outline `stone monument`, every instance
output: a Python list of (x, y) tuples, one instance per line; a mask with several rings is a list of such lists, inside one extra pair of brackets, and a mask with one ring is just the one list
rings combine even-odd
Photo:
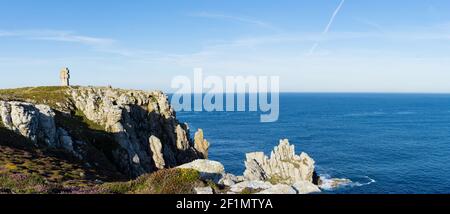
[(70, 81), (69, 83), (70, 76), (70, 72), (68, 68), (63, 68), (60, 72), (61, 87), (62, 86), (70, 86)]

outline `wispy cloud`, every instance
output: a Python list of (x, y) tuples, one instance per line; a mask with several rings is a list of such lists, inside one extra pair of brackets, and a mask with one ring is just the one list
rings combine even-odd
[[(340, 11), (342, 7), (345, 2), (345, 0), (341, 0), (340, 4), (338, 6), (333, 13), (327, 25), (322, 33), (324, 35), (326, 35), (329, 31), (336, 17)], [(309, 55), (312, 55), (319, 45), (319, 44), (317, 41), (312, 47), (310, 50)]]
[(77, 43), (92, 46), (101, 46), (114, 44), (115, 40), (107, 38), (96, 37), (77, 34), (73, 32), (68, 31), (50, 30), (30, 30), (12, 31), (0, 30), (0, 37), (14, 37), (31, 40), (41, 40), (62, 42), (66, 42)]
[(276, 27), (271, 24), (267, 22), (247, 17), (238, 16), (222, 14), (205, 12), (198, 12), (200, 13), (195, 13), (189, 14), (190, 16), (195, 17), (205, 18), (218, 19), (227, 20), (245, 23), (257, 26), (263, 28), (265, 28), (273, 30), (278, 30)]

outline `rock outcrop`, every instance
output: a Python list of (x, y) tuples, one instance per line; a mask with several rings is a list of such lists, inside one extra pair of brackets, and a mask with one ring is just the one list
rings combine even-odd
[(210, 145), (208, 141), (204, 139), (204, 134), (202, 129), (200, 129), (195, 133), (194, 140), (194, 147), (196, 150), (200, 152), (203, 157), (203, 158), (208, 159), (208, 153), (209, 147)]
[(87, 119), (101, 126), (108, 132), (113, 133), (114, 139), (120, 145), (121, 150), (115, 151), (114, 155), (119, 164), (121, 170), (127, 172), (133, 176), (137, 176), (141, 174), (165, 167), (173, 167), (199, 158), (203, 158), (203, 151), (197, 151), (194, 147), (194, 142), (190, 139), (189, 132), (187, 125), (179, 123), (176, 118), (173, 110), (168, 101), (168, 97), (161, 92), (151, 92), (110, 89), (111, 88), (80, 88), (78, 89), (73, 89), (69, 92), (75, 106), (79, 110), (85, 115)]
[(250, 153), (246, 155), (247, 159), (245, 163), (246, 169), (243, 175), (249, 180), (260, 180), (265, 181), (270, 180), (275, 182), (293, 185), (297, 182), (304, 182), (304, 181), (312, 183), (316, 181), (315, 174), (315, 161), (305, 153), (298, 155), (295, 154), (295, 145), (290, 145), (288, 140), (281, 140), (279, 146), (275, 147), (271, 154), (270, 158), (266, 156), (261, 152)]
[(226, 185), (230, 183), (230, 194), (237, 193), (241, 193), (244, 191), (261, 194), (307, 194), (321, 192), (316, 182), (317, 180), (315, 170), (315, 161), (305, 153), (301, 153), (301, 155), (296, 155), (294, 146), (289, 144), (288, 140), (281, 140), (279, 145), (275, 147), (271, 154), (270, 158), (266, 156), (261, 152), (248, 153), (245, 163), (246, 169), (243, 177), (243, 181), (238, 181), (236, 176), (227, 175), (222, 178), (221, 183)]
[[(207, 181), (212, 181), (220, 186), (224, 186), (227, 194), (240, 194), (244, 193), (267, 194), (308, 194), (322, 192), (316, 182), (317, 180), (315, 171), (314, 160), (305, 153), (296, 156), (294, 146), (289, 144), (288, 140), (282, 140), (278, 146), (274, 148), (270, 159), (261, 152), (249, 153), (245, 162), (246, 168), (243, 176), (236, 176), (226, 172), (222, 164), (218, 162), (209, 160), (199, 160), (179, 166), (178, 168), (193, 169), (199, 171), (201, 179)], [(200, 194), (205, 194), (210, 193), (209, 188), (201, 188), (196, 191)]]
[(0, 101), (0, 117), (4, 127), (8, 129), (18, 133), (30, 139), (33, 143), (37, 144), (38, 141), (40, 141), (51, 147), (56, 147), (57, 145), (56, 136), (57, 138), (57, 132), (55, 124), (54, 117), (55, 113), (47, 106), (43, 105), (33, 105), (29, 103), (19, 102), (12, 102)]
[(55, 119), (55, 113), (49, 106), (43, 105), (34, 105), (30, 103), (11, 101), (12, 102), (4, 101), (0, 101), (0, 122), (4, 127), (21, 135), (29, 139), (36, 147), (40, 143), (49, 148), (61, 148), (79, 157), (80, 155), (74, 148), (74, 143), (65, 130), (56, 126)]
[[(56, 102), (56, 108), (41, 104), (32, 100), (28, 102), (9, 100), (0, 101), (0, 123), (6, 128), (28, 138), (36, 145), (63, 149), (86, 162), (89, 159), (94, 159), (95, 154), (88, 154), (85, 147), (96, 148), (122, 173), (130, 177), (134, 177), (160, 169), (174, 167), (201, 158), (207, 158), (209, 143), (203, 139), (203, 132), (199, 131), (196, 135), (196, 142), (190, 138), (188, 126), (178, 121), (166, 95), (159, 91), (151, 92), (94, 87), (76, 87), (66, 89), (62, 95), (66, 100)], [(86, 133), (96, 135), (86, 137)], [(87, 132), (80, 132), (85, 128)]]

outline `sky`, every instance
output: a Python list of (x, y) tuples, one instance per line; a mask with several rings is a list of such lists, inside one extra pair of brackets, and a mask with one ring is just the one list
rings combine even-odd
[(72, 76), (71, 83), (78, 85), (111, 85), (115, 87), (170, 91), (171, 80), (178, 75), (193, 76), (193, 68), (202, 67), (205, 75), (241, 75), (280, 76), (280, 91), (293, 92), (397, 92), (450, 93), (450, 1), (446, 0), (273, 0), (129, 0), (125, 1), (97, 0), (69, 0), (65, 1), (49, 0), (0, 0), (0, 88), (46, 85), (58, 85), (59, 69), (69, 67)]

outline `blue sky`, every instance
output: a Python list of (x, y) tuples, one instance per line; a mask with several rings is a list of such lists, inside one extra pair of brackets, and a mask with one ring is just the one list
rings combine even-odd
[(71, 70), (73, 83), (81, 85), (110, 85), (129, 88), (170, 90), (171, 79), (177, 75), (191, 76), (194, 67), (202, 67), (206, 75), (280, 75), (281, 91), (318, 92), (450, 92), (450, 0), (344, 0), (277, 0), (209, 0), (113, 1), (101, 0), (93, 1), (81, 0), (63, 1), (39, 0), (0, 0), (0, 88), (36, 85), (58, 85), (58, 70), (67, 65)]

